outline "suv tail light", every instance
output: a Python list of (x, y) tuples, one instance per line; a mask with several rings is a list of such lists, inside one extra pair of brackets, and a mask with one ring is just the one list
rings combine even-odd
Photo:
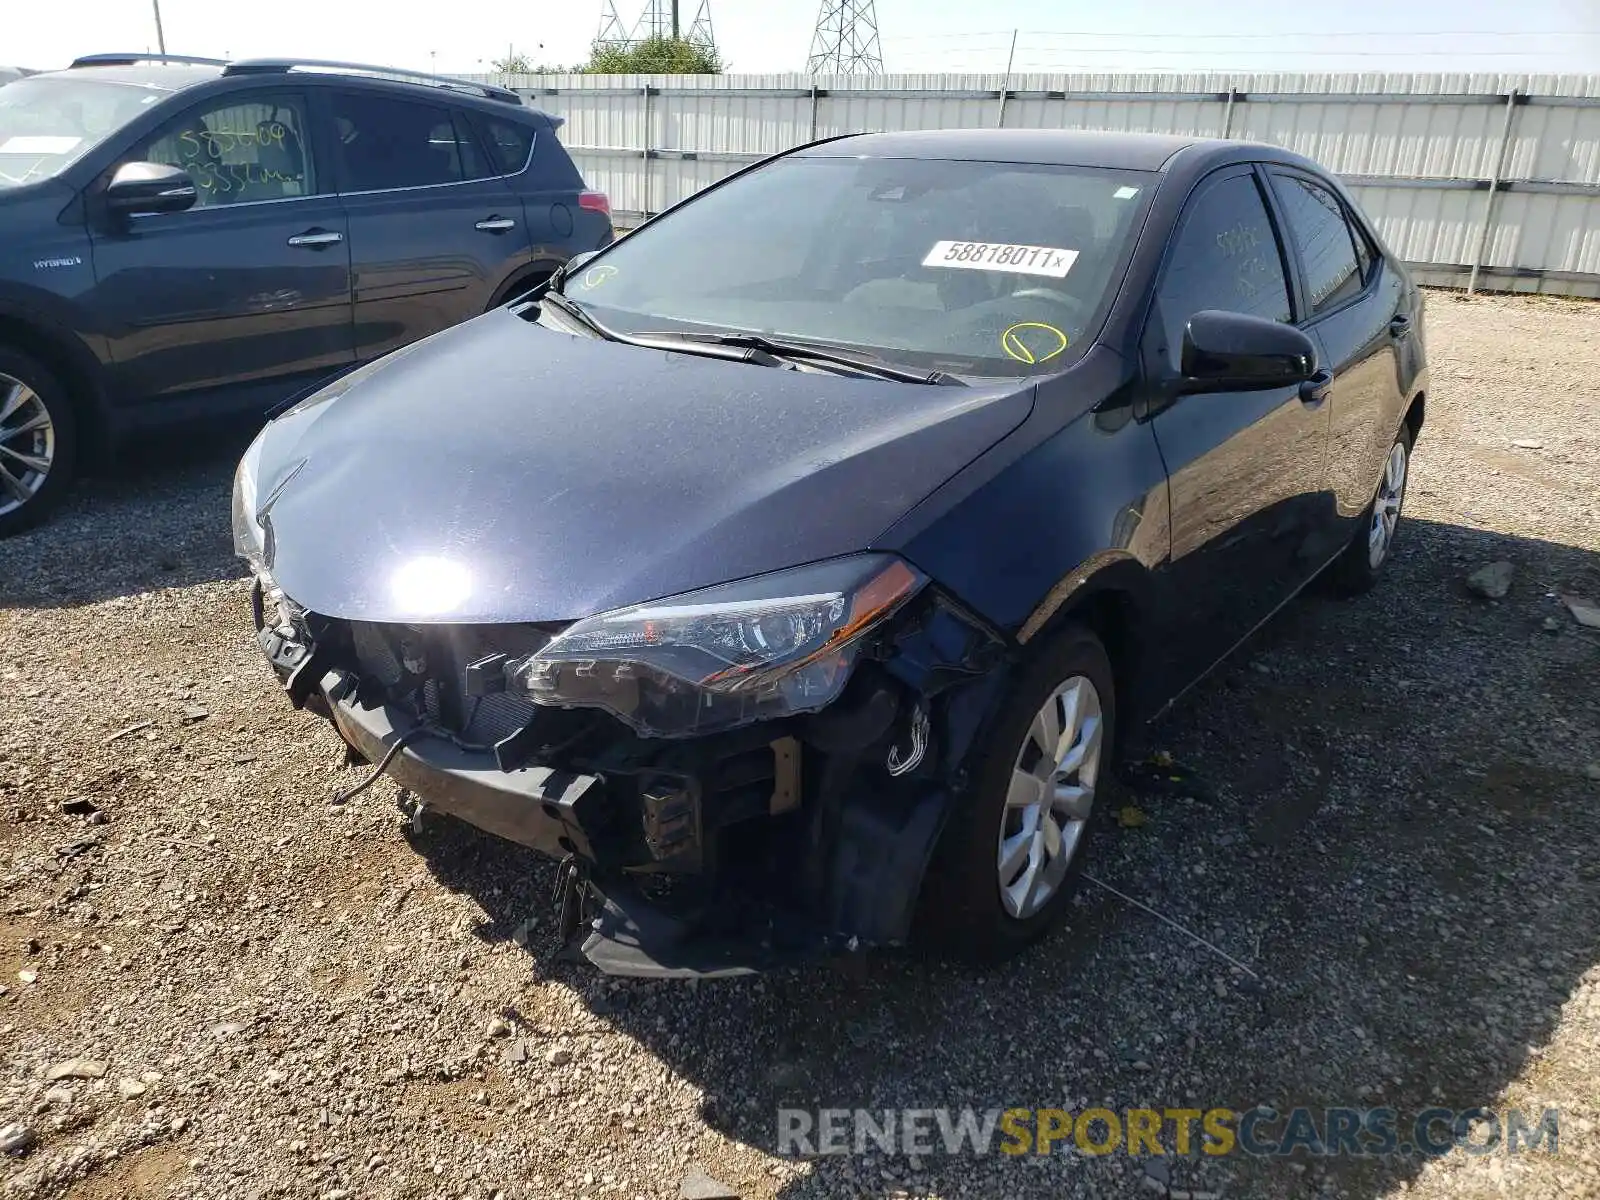
[(578, 201), (579, 209), (610, 215), (609, 199), (605, 193), (589, 190), (579, 192)]

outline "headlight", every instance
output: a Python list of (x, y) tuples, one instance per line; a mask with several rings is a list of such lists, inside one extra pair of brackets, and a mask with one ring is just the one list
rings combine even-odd
[(237, 556), (246, 560), (258, 575), (265, 570), (265, 557), (263, 532), (256, 519), (257, 505), (257, 477), (265, 432), (252, 442), (236, 469), (232, 501), (232, 523), (235, 552)]
[(580, 620), (508, 672), (510, 684), (541, 705), (605, 708), (644, 736), (677, 737), (700, 735), (756, 721), (818, 710), (835, 700), (844, 688), (867, 633), (880, 625), (925, 585), (927, 579), (900, 559), (885, 555), (859, 555), (702, 590)]

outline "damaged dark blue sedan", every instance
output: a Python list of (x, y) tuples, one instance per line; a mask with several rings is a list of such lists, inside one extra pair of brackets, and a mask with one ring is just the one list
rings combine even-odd
[(258, 638), (294, 703), (327, 715), (358, 754), (395, 779), (414, 812), (447, 813), (560, 859), (561, 927), (601, 969), (622, 974), (709, 974), (759, 968), (808, 951), (914, 942), (989, 961), (1016, 952), (1059, 921), (1088, 851), (1100, 793), (1149, 720), (1319, 574), (1351, 592), (1371, 586), (1391, 556), (1427, 383), (1420, 293), (1341, 184), (1309, 161), (1270, 146), (1152, 136), (1009, 130), (873, 134), (826, 140), (753, 165), (562, 271), (543, 292), (398, 351), (327, 386), (271, 421), (239, 464), (233, 505), (236, 545), (255, 573)]

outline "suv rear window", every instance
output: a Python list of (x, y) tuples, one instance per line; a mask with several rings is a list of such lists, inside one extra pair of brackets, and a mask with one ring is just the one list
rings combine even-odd
[(534, 131), (527, 126), (485, 117), (483, 124), (488, 136), (489, 149), (496, 172), (500, 174), (517, 174), (526, 167), (533, 148)]

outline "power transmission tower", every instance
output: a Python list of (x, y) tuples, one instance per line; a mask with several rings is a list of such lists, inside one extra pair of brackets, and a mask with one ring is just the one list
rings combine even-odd
[(874, 0), (822, 0), (807, 65), (808, 74), (854, 74), (877, 75), (884, 73)]
[(628, 49), (652, 38), (676, 38), (708, 49), (715, 45), (709, 0), (699, 0), (693, 19), (685, 27), (681, 19), (680, 0), (647, 0), (643, 12), (631, 28), (625, 26), (618, 12), (615, 0), (604, 0), (598, 41), (605, 46)]
[(606, 48), (626, 48), (629, 40), (629, 32), (622, 22), (616, 7), (615, 0), (604, 0), (599, 29), (596, 39), (597, 44)]

